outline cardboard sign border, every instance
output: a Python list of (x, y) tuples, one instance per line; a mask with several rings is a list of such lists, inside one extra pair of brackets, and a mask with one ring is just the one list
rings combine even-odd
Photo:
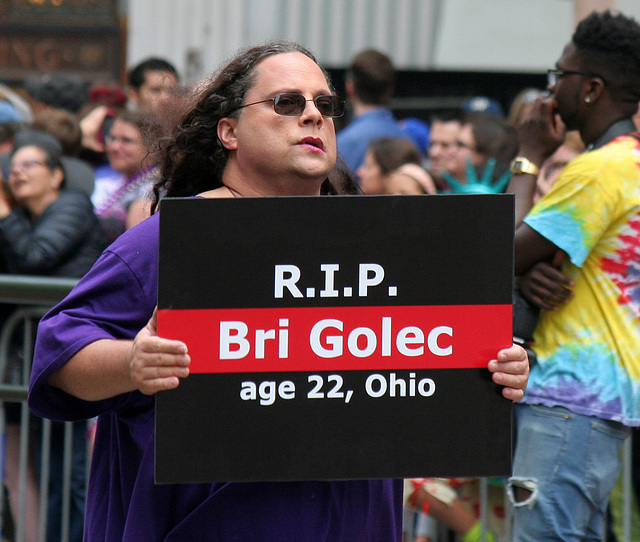
[[(419, 415), (421, 403), (414, 397), (405, 397), (406, 413), (399, 402), (372, 402), (365, 396), (360, 414), (384, 419), (386, 411), (393, 410), (396, 422), (405, 428), (405, 440), (396, 435), (390, 443), (373, 423), (361, 437), (365, 447), (352, 446), (335, 419), (358, 426), (342, 404), (323, 402), (316, 412), (307, 410), (304, 395), (257, 410), (251, 405), (238, 404), (239, 424), (250, 428), (248, 437), (234, 425), (227, 403), (217, 403), (217, 411), (225, 414), (226, 423), (206, 412), (209, 406), (230, 387), (256, 377), (264, 381), (290, 379), (301, 389), (309, 375), (327, 377), (337, 371), (314, 371), (213, 374), (193, 374), (176, 389), (156, 395), (156, 483), (418, 477), (505, 476), (511, 473), (511, 403), (501, 398), (499, 388), (492, 383), (488, 371), (480, 369), (414, 369), (417, 379), (433, 376), (442, 392), (439, 409), (460, 413), (449, 418), (429, 412)], [(181, 263), (197, 259), (186, 282), (190, 284), (200, 272), (214, 290), (194, 297), (197, 310), (213, 303), (215, 307), (250, 308), (257, 298), (252, 290), (235, 307), (230, 285), (220, 283), (230, 267), (223, 265), (223, 271), (202, 264), (212, 257), (200, 254), (194, 232), (215, 233), (227, 241), (212, 240), (219, 254), (226, 249), (229, 263), (236, 259), (227, 250), (242, 242), (242, 236), (251, 238), (240, 251), (245, 265), (252, 253), (271, 254), (264, 247), (274, 246), (274, 261), (295, 261), (282, 247), (288, 245), (301, 249), (308, 231), (314, 251), (319, 252), (317, 228), (308, 229), (314, 212), (322, 225), (344, 218), (338, 229), (344, 231), (382, 210), (386, 221), (398, 215), (416, 227), (416, 205), (438, 214), (428, 225), (445, 224), (454, 229), (462, 225), (446, 215), (463, 212), (477, 219), (472, 234), (486, 240), (483, 233), (492, 230), (501, 237), (502, 247), (496, 261), (495, 288), (490, 261), (483, 264), (483, 281), (476, 285), (463, 284), (463, 291), (510, 306), (513, 262), (513, 197), (503, 196), (411, 196), (315, 198), (260, 198), (240, 200), (164, 199), (160, 223), (159, 311), (188, 310), (189, 296), (172, 286), (176, 277), (165, 279), (167, 266), (188, 267)], [(318, 440), (314, 430), (301, 429), (298, 438), (281, 438), (289, 425), (296, 427), (295, 416), (282, 426), (279, 422), (293, 405), (330, 432)], [(273, 234), (259, 222), (290, 215), (275, 237), (298, 221), (299, 229), (289, 229), (294, 240), (275, 245)], [(344, 306), (345, 300), (315, 298), (278, 300), (281, 307)], [(361, 251), (362, 237), (354, 230), (342, 240), (343, 250)], [(364, 300), (352, 297), (353, 307), (379, 305), (381, 297)], [(360, 370), (338, 370), (345, 380), (358, 382)], [(511, 345), (510, 321), (507, 329), (501, 329), (501, 348)], [(447, 293), (440, 290), (420, 294), (440, 301)], [(331, 452), (331, 439), (352, 450)], [(247, 222), (257, 218), (253, 235), (247, 235)], [(487, 361), (497, 353), (497, 348), (479, 354)], [(463, 453), (470, 439), (474, 444), (474, 454)], [(273, 287), (256, 305), (266, 306)], [(410, 380), (409, 373), (398, 371), (396, 377)], [(381, 240), (374, 233), (371, 245), (377, 247)], [(238, 284), (246, 284), (248, 274), (240, 275)], [(464, 240), (465, 234), (457, 231), (453, 237)], [(456, 295), (453, 304), (459, 304), (464, 295)], [(269, 426), (274, 434), (265, 433), (261, 428)], [(315, 448), (305, 451), (305, 441)], [(406, 425), (408, 415), (416, 423)], [(174, 337), (163, 329), (160, 335)], [(469, 417), (467, 425), (458, 418)], [(452, 261), (461, 261), (459, 254)]]

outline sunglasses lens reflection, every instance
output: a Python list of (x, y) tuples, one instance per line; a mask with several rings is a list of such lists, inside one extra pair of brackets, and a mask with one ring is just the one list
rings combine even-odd
[[(303, 95), (291, 93), (278, 94), (274, 99), (274, 109), (276, 113), (285, 116), (294, 116), (301, 115), (305, 108), (307, 101)], [(317, 97), (313, 100), (321, 115), (327, 117), (340, 117), (344, 112), (344, 103), (339, 97), (331, 95), (322, 95)]]
[(274, 102), (274, 108), (276, 113), (281, 115), (290, 116), (300, 115), (304, 109), (306, 101), (303, 95), (297, 94), (280, 94), (275, 97)]

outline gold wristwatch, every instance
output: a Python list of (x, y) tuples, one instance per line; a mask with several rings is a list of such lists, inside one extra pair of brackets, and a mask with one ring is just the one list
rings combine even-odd
[(540, 171), (539, 167), (525, 157), (517, 157), (512, 160), (510, 167), (510, 171), (514, 174), (524, 174), (522, 173), (531, 174), (537, 176)]

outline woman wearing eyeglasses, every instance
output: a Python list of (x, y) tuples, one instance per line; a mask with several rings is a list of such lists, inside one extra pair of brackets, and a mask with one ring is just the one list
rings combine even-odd
[(54, 149), (49, 149), (42, 145), (29, 144), (16, 149), (12, 155), (9, 168), (8, 185), (11, 194), (18, 205), (12, 209), (9, 198), (4, 195), (0, 198), (0, 252), (9, 273), (61, 276), (66, 277), (80, 277), (90, 268), (105, 247), (104, 237), (88, 197), (80, 191), (63, 191), (65, 175), (58, 155)]
[(148, 149), (143, 138), (143, 130), (147, 130), (155, 121), (149, 114), (139, 111), (123, 110), (117, 114), (109, 133), (105, 137), (106, 152), (109, 164), (96, 169), (96, 185), (91, 199), (110, 243), (126, 230), (149, 216), (150, 208), (151, 187), (158, 178), (158, 171), (155, 157)]

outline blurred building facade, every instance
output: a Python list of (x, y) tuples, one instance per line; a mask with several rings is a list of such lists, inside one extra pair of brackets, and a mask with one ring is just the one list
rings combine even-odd
[(564, 44), (569, 40), (577, 21), (594, 9), (613, 8), (640, 19), (639, 0), (361, 0), (0, 0), (0, 82), (18, 87), (28, 75), (53, 71), (69, 71), (90, 79), (124, 81), (126, 68), (149, 56), (162, 56), (176, 66), (185, 83), (194, 83), (211, 74), (224, 61), (243, 47), (275, 38), (299, 41), (317, 54), (319, 61), (333, 73), (337, 89), (341, 89), (343, 70), (357, 51), (371, 47), (387, 52), (399, 71), (398, 91), (394, 106), (401, 116), (419, 115), (420, 111), (456, 107), (470, 95), (487, 94), (508, 106), (508, 99), (525, 86), (544, 87), (546, 69), (553, 66)]

